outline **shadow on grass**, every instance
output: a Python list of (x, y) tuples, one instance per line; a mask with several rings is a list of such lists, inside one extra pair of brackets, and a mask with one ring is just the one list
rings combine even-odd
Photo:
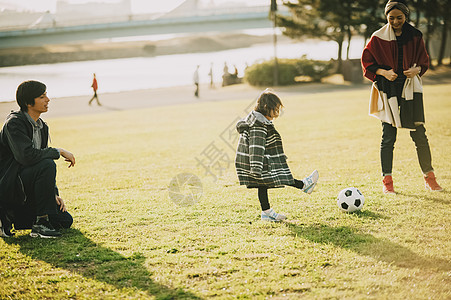
[(420, 268), (435, 269), (445, 271), (451, 270), (451, 262), (443, 259), (422, 257), (407, 248), (387, 240), (374, 237), (373, 235), (359, 232), (352, 228), (343, 226), (339, 227), (332, 227), (321, 224), (313, 224), (309, 226), (301, 226), (285, 222), (294, 235), (316, 243), (329, 244), (356, 252), (360, 255), (372, 257), (377, 260), (386, 262), (404, 268)]
[(362, 211), (357, 211), (353, 213), (356, 216), (363, 219), (370, 219), (374, 220), (381, 219), (388, 219), (388, 217), (382, 214), (376, 213), (369, 210), (364, 210)]
[(44, 261), (58, 268), (61, 268), (88, 278), (111, 285), (118, 289), (129, 288), (135, 288), (145, 292), (150, 296), (155, 296), (156, 299), (202, 299), (181, 289), (173, 289), (157, 283), (151, 279), (151, 274), (144, 265), (145, 258), (142, 254), (136, 253), (129, 257), (126, 257), (112, 250), (97, 244), (84, 236), (79, 230), (73, 229), (67, 229), (61, 238), (55, 239), (47, 239), (31, 238), (28, 236), (20, 236), (16, 238), (4, 239), (9, 244), (19, 246), (22, 253), (35, 259)]
[[(449, 200), (449, 197), (443, 197), (444, 194), (448, 195), (451, 194), (451, 192), (446, 190), (445, 190), (441, 192), (432, 192), (427, 194), (429, 195), (425, 196), (426, 195), (411, 194), (400, 192), (398, 192), (398, 194), (404, 196), (412, 198), (415, 200), (421, 200), (425, 199), (426, 200), (443, 204), (450, 204), (451, 200)], [(444, 198), (448, 198), (448, 199), (444, 199)]]

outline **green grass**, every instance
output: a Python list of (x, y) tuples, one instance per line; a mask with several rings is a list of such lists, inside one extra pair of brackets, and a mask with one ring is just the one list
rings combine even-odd
[[(282, 136), (292, 171), (297, 178), (302, 178), (315, 169), (319, 170), (320, 180), (313, 194), (307, 195), (289, 187), (270, 191), (270, 201), (275, 210), (287, 214), (288, 221), (279, 225), (259, 221), (259, 206), (255, 191), (238, 185), (233, 164), (234, 152), (220, 137), (229, 137), (227, 132), (221, 135), (249, 104), (252, 99), (238, 99), (228, 102), (210, 102), (53, 119), (48, 118), (53, 144), (71, 150), (77, 157), (76, 168), (67, 169), (63, 160), (58, 160), (58, 186), (75, 220), (74, 226), (58, 240), (31, 239), (26, 231), (19, 231), (14, 238), (0, 239), (0, 299), (177, 299), (232, 298), (249, 299), (451, 299), (450, 191), (451, 187), (451, 104), (449, 97), (451, 85), (425, 86), (426, 127), (432, 150), (433, 162), (439, 182), (447, 191), (435, 194), (425, 190), (414, 147), (407, 131), (399, 130), (394, 159), (394, 182), (397, 196), (382, 195), (379, 155), (381, 123), (367, 115), (369, 88), (353, 91), (294, 96), (282, 99), (286, 112), (274, 122)], [(204, 193), (195, 206), (178, 207), (168, 198), (168, 185), (173, 177), (182, 172), (194, 173), (202, 180)], [(365, 196), (365, 207), (360, 213), (348, 214), (340, 212), (336, 205), (336, 194), (346, 186), (357, 186)], [(197, 162), (211, 143), (222, 151), (221, 176), (215, 181)]]

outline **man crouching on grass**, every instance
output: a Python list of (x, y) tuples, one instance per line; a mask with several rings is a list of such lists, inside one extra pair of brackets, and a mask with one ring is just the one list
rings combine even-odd
[(59, 195), (56, 185), (56, 165), (54, 160), (64, 157), (71, 167), (75, 165), (75, 158), (73, 154), (61, 148), (48, 147), (49, 134), (48, 125), (39, 117), (42, 113), (47, 112), (50, 100), (47, 96), (45, 84), (35, 81), (25, 81), (17, 87), (16, 99), (21, 110), (11, 112), (8, 116), (0, 133), (0, 235), (4, 237), (12, 236), (11, 230), (13, 223), (15, 229), (31, 229), (31, 237), (55, 238), (61, 235), (59, 228), (69, 228), (73, 221), (72, 216), (68, 213), (63, 200)]

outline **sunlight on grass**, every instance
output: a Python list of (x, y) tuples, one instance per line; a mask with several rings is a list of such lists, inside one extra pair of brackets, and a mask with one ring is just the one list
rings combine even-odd
[[(294, 299), (343, 298), (395, 299), (450, 299), (451, 246), (449, 229), (451, 172), (451, 118), (450, 85), (425, 86), (426, 126), (438, 182), (447, 190), (441, 194), (425, 191), (414, 147), (407, 131), (399, 130), (394, 159), (394, 183), (399, 195), (389, 196), (382, 195), (379, 155), (381, 128), (379, 121), (368, 116), (368, 88), (344, 92), (297, 95), (282, 99), (286, 111), (275, 124), (283, 139), (290, 166), (296, 178), (302, 178), (315, 169), (319, 169), (320, 179), (314, 194), (306, 195), (290, 187), (269, 191), (270, 201), (275, 210), (288, 214), (288, 221), (279, 225), (260, 222), (256, 191), (238, 185), (233, 163), (236, 138), (227, 131), (238, 117), (243, 117), (252, 99), (238, 99), (226, 102), (202, 102), (193, 104), (52, 119), (46, 119), (50, 127), (53, 145), (68, 149), (76, 155), (77, 167), (68, 169), (62, 160), (58, 160), (58, 186), (75, 220), (74, 228), (66, 231), (60, 240), (32, 240), (26, 231), (18, 232), (18, 237), (0, 240), (0, 298), (25, 299), (53, 298), (58, 299), (119, 299), (234, 298), (265, 299), (269, 297)], [(168, 185), (175, 175), (187, 172), (197, 175), (203, 183), (203, 195), (195, 206), (179, 207), (168, 198)], [(354, 185), (365, 194), (365, 206), (360, 213), (348, 214), (340, 212), (335, 203), (339, 190)], [(213, 169), (216, 180), (198, 163), (212, 144), (221, 152), (220, 169)]]

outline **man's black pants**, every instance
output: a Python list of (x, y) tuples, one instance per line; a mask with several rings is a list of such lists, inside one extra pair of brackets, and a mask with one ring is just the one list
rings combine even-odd
[(22, 169), (19, 174), (22, 180), (27, 199), (22, 212), (16, 212), (16, 216), (23, 213), (25, 218), (30, 218), (34, 221), (38, 215), (39, 216), (48, 215), (50, 221), (55, 228), (69, 228), (73, 222), (72, 216), (67, 212), (61, 212), (58, 208), (55, 197), (57, 193), (56, 184), (56, 163), (51, 159), (45, 159), (31, 166), (28, 166)]

